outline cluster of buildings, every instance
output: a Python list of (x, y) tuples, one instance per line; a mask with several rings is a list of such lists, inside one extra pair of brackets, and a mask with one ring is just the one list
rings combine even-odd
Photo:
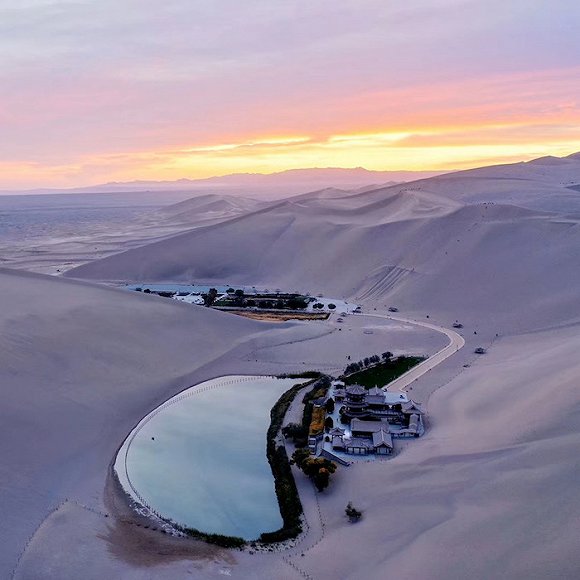
[(403, 438), (418, 437), (424, 433), (423, 420), (424, 412), (420, 405), (407, 397), (406, 393), (396, 392), (387, 392), (377, 387), (369, 389), (359, 385), (346, 386), (336, 381), (330, 394), (335, 401), (337, 425), (330, 429), (325, 438), (326, 447), (329, 443), (332, 450), (353, 455), (366, 455), (370, 454), (389, 455), (393, 452), (393, 438)]

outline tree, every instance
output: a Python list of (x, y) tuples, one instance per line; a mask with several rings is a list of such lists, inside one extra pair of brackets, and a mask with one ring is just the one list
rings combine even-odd
[(349, 502), (346, 507), (345, 510), (346, 515), (349, 519), (351, 523), (353, 523), (359, 520), (362, 516), (362, 512), (358, 510), (353, 506), (351, 502)]
[(242, 289), (236, 289), (234, 293), (235, 296), (239, 298), (242, 298), (244, 295), (244, 290)]
[(216, 299), (218, 295), (218, 292), (216, 288), (210, 288), (205, 298), (205, 305), (209, 307), (212, 306)]
[(329, 303), (328, 306), (329, 309), (332, 310), (336, 309), (336, 305), (332, 303)]
[(292, 460), (296, 465), (299, 469), (303, 470), (303, 466), (305, 461), (310, 457), (311, 457), (311, 453), (309, 449), (297, 449), (292, 456)]
[(323, 491), (329, 485), (330, 477), (330, 471), (322, 466), (314, 475), (312, 479), (319, 492)]
[(333, 417), (327, 416), (324, 424), (326, 429), (332, 429), (334, 426), (334, 422), (332, 418)]
[(306, 308), (308, 303), (307, 302), (303, 297), (299, 296), (292, 296), (288, 299), (287, 304), (289, 308), (294, 310), (298, 309), (302, 309)]
[(323, 491), (329, 484), (331, 474), (335, 472), (337, 467), (336, 464), (329, 460), (321, 457), (316, 458), (311, 456), (311, 452), (307, 449), (297, 449), (292, 456), (293, 462), (311, 479), (319, 491)]
[(393, 353), (389, 351), (385, 351), (387, 352), (382, 353), (381, 358), (382, 356), (383, 361), (387, 362), (387, 361), (391, 359), (393, 355)]
[(298, 447), (303, 447), (307, 445), (308, 430), (304, 428), (301, 424), (294, 423), (290, 423), (282, 429), (284, 436), (293, 440), (294, 444)]
[(325, 409), (327, 413), (331, 414), (334, 412), (335, 406), (335, 402), (333, 398), (329, 397), (325, 404)]

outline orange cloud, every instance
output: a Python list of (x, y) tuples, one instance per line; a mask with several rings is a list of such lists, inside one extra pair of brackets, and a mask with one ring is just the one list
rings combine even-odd
[[(234, 125), (226, 131), (216, 130), (213, 140), (199, 136), (193, 141), (169, 133), (163, 138), (171, 144), (161, 148), (158, 131), (152, 132), (142, 150), (115, 142), (115, 155), (109, 151), (50, 156), (33, 162), (25, 159), (0, 165), (5, 187), (70, 186), (113, 180), (199, 178), (238, 172), (273, 172), (288, 169), (322, 166), (350, 167), (359, 166), (377, 170), (412, 170), (465, 168), (485, 164), (508, 162), (546, 155), (565, 155), (580, 150), (580, 102), (575, 95), (580, 93), (580, 68), (513, 75), (502, 75), (435, 84), (343, 95), (329, 101), (323, 115), (321, 102), (310, 107), (287, 102), (273, 103), (267, 118), (271, 130), (249, 133)], [(259, 116), (263, 125), (265, 116), (248, 109), (246, 116)]]

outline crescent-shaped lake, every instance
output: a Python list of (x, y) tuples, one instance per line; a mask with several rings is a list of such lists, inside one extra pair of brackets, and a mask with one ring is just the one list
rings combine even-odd
[(272, 474), (266, 456), (266, 435), (270, 422), (270, 410), (282, 394), (300, 381), (266, 376), (227, 376), (201, 383), (168, 400), (144, 418), (129, 435), (120, 449), (115, 462), (115, 470), (124, 489), (141, 503), (179, 524), (199, 531), (241, 537), (248, 540), (257, 539), (261, 533), (279, 529), (282, 525)]

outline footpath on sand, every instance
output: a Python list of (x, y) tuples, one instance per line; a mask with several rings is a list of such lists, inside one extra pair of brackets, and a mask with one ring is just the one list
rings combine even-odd
[[(307, 580), (312, 580), (312, 576), (301, 567), (299, 557), (317, 545), (324, 539), (326, 526), (318, 500), (318, 495), (311, 482), (299, 474), (297, 469), (294, 465), (292, 468), (301, 501), (303, 506), (306, 529), (304, 534), (297, 544), (282, 556), (283, 561), (291, 567), (296, 575)], [(416, 380), (457, 352), (464, 346), (465, 340), (457, 332), (434, 324), (386, 314), (372, 313), (374, 314), (359, 314), (355, 316), (364, 316), (394, 320), (427, 328), (444, 334), (449, 338), (449, 343), (435, 354), (411, 369), (390, 383), (388, 387), (390, 391), (398, 390), (403, 391)], [(301, 403), (303, 392), (301, 391), (291, 407), (285, 419), (285, 424), (292, 421), (296, 422), (301, 413), (302, 407)], [(292, 446), (286, 443), (286, 449), (289, 455), (292, 451)]]
[(388, 386), (388, 390), (393, 391), (397, 390), (402, 391), (423, 375), (443, 362), (458, 351), (464, 346), (465, 342), (464, 338), (456, 332), (450, 329), (430, 323), (406, 318), (397, 315), (373, 313), (366, 314), (358, 314), (355, 316), (362, 316), (394, 320), (397, 321), (424, 327), (444, 334), (448, 337), (449, 342), (444, 348), (411, 369), (393, 381)]

